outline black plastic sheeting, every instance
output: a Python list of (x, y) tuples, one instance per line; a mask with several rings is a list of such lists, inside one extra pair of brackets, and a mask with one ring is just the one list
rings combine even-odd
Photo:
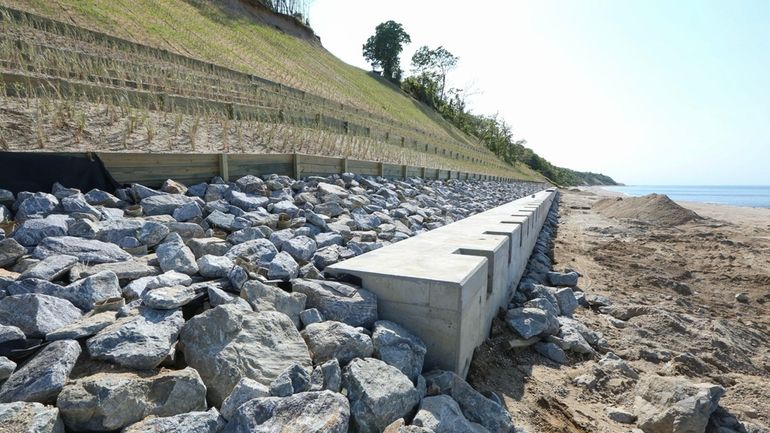
[(17, 193), (22, 191), (39, 192), (50, 192), (54, 183), (58, 182), (66, 187), (79, 189), (84, 193), (96, 188), (112, 193), (121, 186), (110, 174), (100, 159), (94, 154), (81, 156), (40, 153), (29, 153), (1, 152), (0, 157), (0, 188)]

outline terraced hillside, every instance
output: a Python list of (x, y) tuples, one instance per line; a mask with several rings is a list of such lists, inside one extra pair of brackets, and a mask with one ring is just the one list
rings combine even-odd
[(513, 168), (502, 163), (478, 141), (459, 132), (435, 113), (403, 94), (398, 88), (360, 69), (347, 65), (326, 51), (311, 30), (290, 17), (273, 14), (256, 3), (232, 0), (218, 2), (97, 0), (86, 2), (70, 0), (2, 0), (0, 12), (0, 60), (3, 102), (0, 111), (0, 146), (8, 150), (207, 153), (302, 153), (379, 161), (389, 163), (539, 180), (540, 176), (523, 165)]

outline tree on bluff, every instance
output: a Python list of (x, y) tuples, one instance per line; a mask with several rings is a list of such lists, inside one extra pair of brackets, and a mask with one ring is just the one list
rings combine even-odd
[(378, 25), (375, 30), (375, 34), (369, 37), (367, 41), (363, 46), (363, 55), (366, 60), (370, 62), (373, 68), (381, 68), (385, 77), (396, 82), (400, 81), (402, 73), (399, 56), (403, 49), (403, 45), (411, 42), (411, 38), (404, 30), (401, 24), (391, 20)]
[(445, 99), (445, 91), (446, 79), (448, 72), (456, 66), (459, 58), (441, 46), (435, 49), (431, 49), (427, 46), (423, 46), (415, 52), (412, 58), (412, 67), (419, 73), (424, 76), (430, 76), (434, 77), (438, 87), (440, 101)]

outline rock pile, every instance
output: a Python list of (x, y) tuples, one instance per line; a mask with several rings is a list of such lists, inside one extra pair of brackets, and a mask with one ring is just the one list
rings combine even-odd
[(269, 432), (273, 431), (378, 432), (401, 424), (403, 431), (443, 431), (450, 426), (467, 426), (478, 432), (513, 432), (511, 417), (500, 405), (476, 392), (462, 379), (447, 372), (422, 373), (426, 345), (408, 330), (392, 322), (377, 320), (377, 297), (361, 287), (323, 279), (326, 266), (446, 224), (544, 188), (536, 184), (456, 181), (390, 180), (345, 174), (296, 180), (281, 176), (245, 176), (231, 183), (220, 180), (188, 186), (169, 180), (158, 190), (135, 184), (112, 194), (94, 189), (86, 193), (56, 184), (51, 193), (0, 191), (0, 214), (16, 226), (11, 233), (0, 232), (0, 423), (38, 432), (85, 431), (124, 431)]

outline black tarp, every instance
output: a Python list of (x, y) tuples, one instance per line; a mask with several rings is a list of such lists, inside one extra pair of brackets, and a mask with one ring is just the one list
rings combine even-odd
[(112, 193), (121, 186), (110, 174), (100, 159), (95, 155), (65, 155), (45, 153), (29, 153), (1, 152), (0, 157), (0, 188), (17, 193), (22, 191), (39, 192), (50, 192), (54, 183), (58, 182), (66, 187), (77, 188), (84, 193), (96, 188)]

